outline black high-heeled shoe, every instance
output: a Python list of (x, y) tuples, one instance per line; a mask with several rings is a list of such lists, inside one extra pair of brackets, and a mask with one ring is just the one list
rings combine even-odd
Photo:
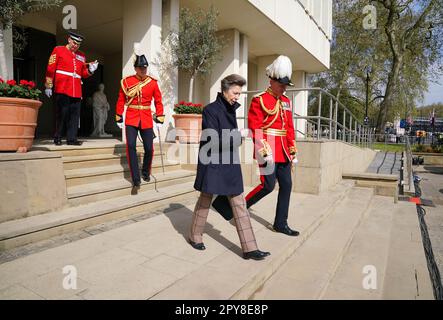
[(270, 252), (265, 252), (258, 250), (253, 251), (244, 253), (243, 254), (243, 258), (247, 260), (249, 259), (258, 260), (262, 260), (266, 257), (270, 255)]
[(189, 242), (194, 249), (199, 250), (204, 250), (207, 248), (204, 245), (204, 243), (196, 243), (190, 240), (189, 241)]

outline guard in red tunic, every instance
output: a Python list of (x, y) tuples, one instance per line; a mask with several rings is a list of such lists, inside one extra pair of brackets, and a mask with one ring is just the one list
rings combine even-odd
[(273, 227), (276, 232), (280, 232), (292, 236), (296, 236), (300, 233), (289, 228), (287, 221), (292, 184), (291, 170), (292, 164), (296, 162), (296, 148), (292, 109), (290, 100), (284, 94), (288, 85), (292, 86), (291, 80), (292, 70), (292, 64), (287, 56), (279, 56), (271, 65), (267, 67), (266, 72), (270, 79), (270, 87), (264, 92), (256, 96), (252, 100), (248, 114), (248, 126), (252, 133), (255, 148), (254, 157), (258, 160), (261, 174), (261, 184), (249, 193), (246, 197), (248, 209), (274, 190), (276, 180), (279, 184), (279, 190), (276, 214)]
[(78, 50), (84, 38), (80, 35), (73, 32), (69, 32), (68, 43), (66, 46), (59, 46), (55, 47), (49, 59), (46, 73), (45, 90), (46, 95), (50, 98), (54, 90), (56, 103), (56, 125), (54, 137), (54, 145), (62, 145), (61, 141), (63, 130), (66, 123), (67, 139), (67, 145), (81, 145), (81, 142), (77, 140), (77, 136), (80, 116), (80, 111), (82, 95), (82, 78), (88, 78), (98, 69), (98, 62), (86, 63), (85, 54)]
[[(127, 152), (127, 156), (134, 188), (139, 188), (141, 183), (137, 153), (136, 149), (138, 132), (143, 140), (144, 152), (144, 156), (142, 170), (142, 177), (146, 182), (150, 181), (150, 177), (153, 154), (153, 140), (155, 137), (153, 127), (155, 121), (155, 128), (160, 129), (164, 121), (162, 98), (157, 81), (153, 78), (147, 75), (148, 67), (148, 62), (144, 54), (140, 54), (139, 46), (135, 44), (135, 59), (134, 66), (136, 74), (125, 78), (121, 80), (121, 86), (116, 107), (116, 122), (119, 127), (123, 129), (123, 115), (125, 106), (127, 106), (124, 123), (125, 125)], [(156, 114), (153, 118), (151, 111), (151, 104), (153, 99), (154, 101)]]

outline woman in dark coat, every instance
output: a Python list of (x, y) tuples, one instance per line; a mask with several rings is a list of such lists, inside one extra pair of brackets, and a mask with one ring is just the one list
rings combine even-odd
[(202, 123), (202, 135), (200, 145), (196, 180), (194, 186), (201, 193), (195, 208), (189, 241), (195, 249), (202, 250), (206, 249), (201, 238), (204, 230), (212, 200), (214, 194), (226, 196), (232, 210), (243, 253), (245, 259), (263, 260), (270, 252), (263, 252), (258, 249), (255, 237), (250, 220), (250, 216), (246, 206), (241, 169), (238, 151), (242, 136), (237, 126), (236, 111), (240, 105), (237, 101), (241, 94), (242, 87), (246, 84), (246, 80), (241, 76), (234, 74), (224, 78), (221, 82), (222, 93), (218, 93), (217, 100), (203, 108)]

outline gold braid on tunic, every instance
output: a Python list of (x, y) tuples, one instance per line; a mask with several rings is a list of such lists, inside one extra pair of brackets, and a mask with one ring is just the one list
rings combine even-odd
[(140, 82), (133, 86), (126, 89), (124, 85), (125, 78), (121, 80), (121, 87), (125, 95), (127, 96), (128, 100), (126, 104), (127, 105), (129, 106), (136, 97), (137, 97), (140, 104), (141, 98), (141, 94), (143, 87), (147, 85), (152, 79), (148, 76), (146, 79)]

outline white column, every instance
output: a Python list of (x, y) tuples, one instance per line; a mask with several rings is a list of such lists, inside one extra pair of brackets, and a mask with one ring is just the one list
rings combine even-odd
[[(295, 101), (291, 102), (293, 103), (294, 112), (300, 116), (307, 116), (308, 100), (308, 91), (302, 91), (295, 94)], [(305, 71), (294, 71), (292, 77), (292, 81), (294, 85), (294, 88), (307, 88), (307, 79)], [(297, 120), (296, 125), (297, 130), (296, 137), (299, 138), (304, 138), (304, 134), (306, 133), (306, 120), (302, 119), (303, 120)]]
[(150, 64), (149, 69), (149, 74), (160, 81), (161, 83), (161, 79), (159, 77), (160, 73), (160, 65), (162, 45), (162, 21), (163, 17), (162, 8), (162, 0), (151, 0), (150, 24), (147, 35), (148, 35), (148, 40), (147, 38), (148, 46), (147, 57)]
[[(248, 91), (248, 62), (248, 38), (245, 34), (241, 34), (240, 39), (240, 59), (239, 74), (247, 80), (247, 84), (243, 89), (244, 91)], [(244, 118), (246, 117), (245, 110), (248, 110), (247, 105), (248, 102), (247, 95), (241, 97), (240, 102), (241, 106), (237, 111), (237, 116)], [(238, 128), (245, 128), (245, 120), (241, 118), (238, 122)]]
[(172, 54), (169, 43), (169, 38), (171, 31), (178, 31), (179, 25), (179, 0), (165, 0), (163, 3), (162, 13), (163, 17), (162, 26), (162, 38), (161, 55), (158, 61), (159, 73), (159, 80), (160, 87), (163, 97), (164, 110), (166, 118), (165, 119), (165, 124), (161, 131), (161, 136), (162, 140), (175, 141), (174, 121), (172, 116), (174, 106), (178, 101), (178, 69), (173, 64)]
[[(4, 81), (13, 79), (14, 76), (13, 71), (14, 73), (13, 66), (13, 47), (12, 32), (12, 28), (7, 28), (9, 29), (3, 29), (3, 39), (5, 59), (5, 65), (0, 65), (0, 78), (6, 80)], [(2, 69), (6, 68), (6, 70)]]
[[(159, 76), (159, 66), (158, 62), (161, 55), (161, 40), (162, 18), (162, 0), (125, 0), (123, 15), (123, 51), (122, 55), (123, 59), (123, 64), (122, 78), (135, 73), (133, 65), (134, 60), (133, 51), (134, 43), (139, 42), (143, 53), (145, 54), (149, 62), (149, 74), (158, 80)], [(125, 135), (123, 131), (123, 140), (125, 139)]]
[(223, 37), (223, 42), (225, 46), (222, 53), (222, 60), (217, 63), (214, 67), (211, 73), (210, 80), (210, 101), (214, 101), (216, 97), (218, 92), (221, 90), (220, 85), (222, 79), (228, 75), (233, 73), (240, 74), (240, 32), (234, 28), (229, 30), (224, 30), (217, 33)]
[(260, 90), (265, 91), (269, 86), (269, 78), (266, 74), (266, 67), (273, 63), (273, 61), (279, 56), (277, 55), (270, 55), (268, 56), (262, 56), (258, 57), (257, 62), (257, 90)]

